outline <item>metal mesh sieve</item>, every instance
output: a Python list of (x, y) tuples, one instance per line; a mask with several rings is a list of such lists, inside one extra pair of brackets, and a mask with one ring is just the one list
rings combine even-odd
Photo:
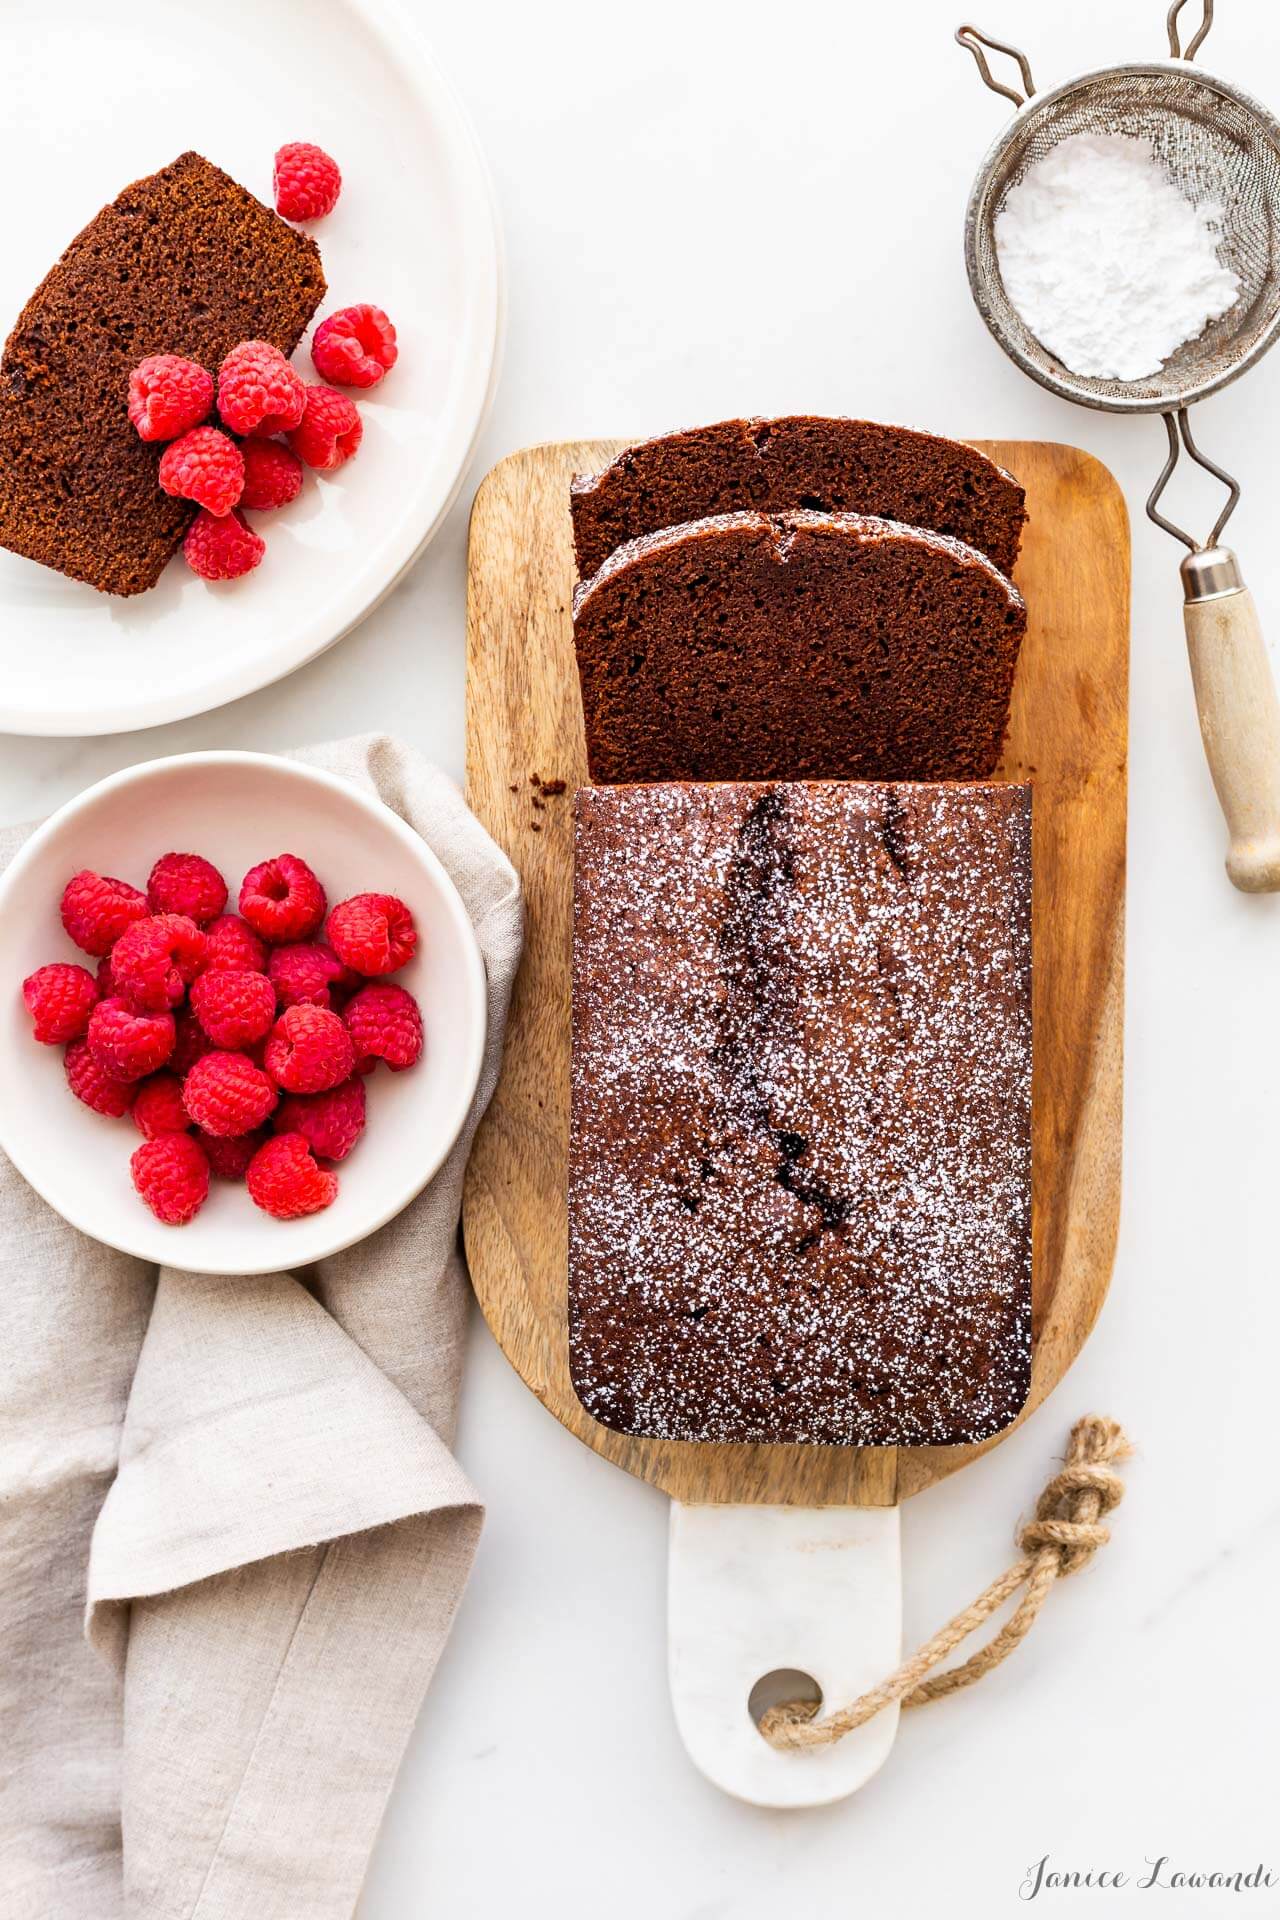
[[(1163, 412), (1169, 427), (1171, 461), (1152, 499), (1153, 519), (1193, 547), (1196, 543), (1153, 510), (1178, 454), (1176, 419), (1188, 453), (1234, 488), (1234, 483), (1198, 451), (1186, 422), (1185, 408), (1236, 378), (1261, 357), (1280, 333), (1280, 123), (1264, 106), (1230, 84), (1189, 65), (1213, 20), (1212, 0), (1185, 57), (1091, 71), (1037, 96), (1025, 54), (964, 25), (956, 36), (974, 55), (986, 84), (1018, 105), (1016, 116), (991, 147), (975, 178), (966, 215), (966, 263), (975, 303), (998, 343), (1027, 374), (1060, 396), (1106, 411)], [(1004, 291), (993, 228), (1008, 195), (1028, 169), (1064, 138), (1078, 133), (1117, 133), (1147, 138), (1178, 189), (1195, 202), (1214, 199), (1224, 207), (1219, 259), (1237, 273), (1242, 285), (1235, 304), (1196, 338), (1183, 344), (1157, 373), (1129, 382), (1080, 376), (1067, 369), (1030, 331)], [(1010, 56), (1019, 66), (1026, 97), (993, 78), (983, 49)], [(1170, 47), (1178, 53), (1177, 17), (1185, 0), (1177, 0), (1169, 14)]]
[[(1184, 63), (1160, 62), (1088, 73), (1026, 104), (990, 151), (975, 182), (966, 219), (966, 256), (973, 294), (984, 319), (1009, 354), (1034, 378), (1067, 398), (1110, 410), (1160, 411), (1189, 404), (1234, 379), (1264, 352), (1280, 330), (1280, 125), (1260, 106), (1217, 78), (1193, 72)], [(1184, 344), (1158, 373), (1130, 382), (1083, 377), (1069, 371), (1031, 334), (1005, 293), (997, 259), (993, 225), (1011, 189), (1031, 166), (1068, 135), (1102, 132), (1145, 137), (1179, 190), (1194, 203), (1216, 198), (1225, 207), (1219, 258), (1242, 282), (1237, 302), (1197, 338)]]
[[(1250, 95), (1190, 65), (1213, 22), (1214, 0), (1202, 0), (1203, 21), (1182, 56), (1177, 22), (1187, 0), (1173, 0), (1166, 17), (1171, 59), (1090, 72), (1037, 96), (1026, 54), (964, 25), (955, 36), (974, 56), (985, 84), (1014, 103), (1018, 113), (989, 151), (972, 188), (966, 222), (966, 259), (975, 302), (998, 343), (1027, 374), (1062, 397), (1113, 412), (1161, 412), (1169, 441), (1166, 462), (1146, 505), (1149, 517), (1190, 549), (1181, 566), (1188, 648), (1206, 756), (1231, 834), (1227, 870), (1234, 884), (1247, 891), (1280, 891), (1280, 707), (1256, 612), (1233, 552), (1218, 543), (1239, 496), (1238, 483), (1199, 449), (1190, 429), (1189, 406), (1236, 378), (1261, 357), (1280, 333), (1280, 123)], [(1129, 134), (1148, 139), (1173, 182), (1191, 202), (1217, 201), (1223, 209), (1219, 259), (1240, 277), (1240, 293), (1229, 310), (1176, 350), (1157, 373), (1133, 382), (1074, 375), (1030, 332), (1004, 291), (994, 237), (995, 222), (1013, 185), (1063, 138), (1080, 133)], [(1229, 490), (1207, 543), (1163, 516), (1158, 506), (1183, 450)], [(992, 77), (987, 50), (1017, 62), (1023, 92)]]

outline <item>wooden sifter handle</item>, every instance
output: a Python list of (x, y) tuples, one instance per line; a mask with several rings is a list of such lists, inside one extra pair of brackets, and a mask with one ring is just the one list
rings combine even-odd
[(1187, 642), (1205, 752), (1230, 834), (1226, 868), (1234, 886), (1249, 893), (1280, 890), (1280, 706), (1253, 598), (1243, 583), (1235, 556), (1229, 549), (1215, 547), (1190, 554), (1182, 564)]

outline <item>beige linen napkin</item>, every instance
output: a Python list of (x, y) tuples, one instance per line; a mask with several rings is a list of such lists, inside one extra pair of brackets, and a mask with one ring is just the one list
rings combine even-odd
[[(0, 1160), (0, 1916), (20, 1920), (349, 1920), (386, 1798), (468, 1574), (482, 1518), (477, 1497), (451, 1456), (465, 1314), (465, 1276), (456, 1240), (462, 1176), (474, 1129), (494, 1087), (522, 923), (518, 878), (444, 777), (389, 738), (374, 735), (299, 755), (374, 791), (427, 839), (455, 881), (474, 923), (488, 973), (489, 1040), (478, 1095), (460, 1142), (425, 1193), (379, 1234), (304, 1274), (221, 1280), (150, 1267), (75, 1233)], [(9, 859), (23, 835), (0, 836), (0, 861)]]

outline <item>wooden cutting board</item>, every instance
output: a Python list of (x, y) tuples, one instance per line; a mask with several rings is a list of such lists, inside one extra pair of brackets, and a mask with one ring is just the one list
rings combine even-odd
[[(570, 475), (603, 467), (626, 442), (548, 444), (508, 456), (483, 481), (470, 526), (467, 682), (467, 794), (471, 806), (523, 876), (529, 931), (509, 1021), (502, 1078), (471, 1155), (463, 1211), (466, 1252), (482, 1311), (508, 1358), (545, 1407), (598, 1453), (687, 1503), (765, 1503), (802, 1506), (890, 1506), (960, 1467), (986, 1448), (871, 1449), (671, 1443), (630, 1438), (599, 1426), (580, 1407), (569, 1380), (566, 1319), (573, 789), (588, 779), (570, 619), (574, 572), (568, 498)], [(1030, 519), (1016, 576), (1030, 610), (1002, 774), (1034, 782), (1033, 1386), (1028, 1412), (1061, 1380), (1091, 1329), (1108, 1287), (1118, 1224), (1120, 1180), (1129, 599), (1129, 519), (1119, 487), (1106, 469), (1079, 449), (1049, 443), (974, 441), (1025, 485)]]

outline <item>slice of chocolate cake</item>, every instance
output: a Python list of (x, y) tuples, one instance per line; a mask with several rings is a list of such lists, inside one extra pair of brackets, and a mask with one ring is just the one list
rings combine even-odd
[(141, 442), (127, 416), (128, 375), (141, 358), (164, 352), (190, 357), (214, 372), (228, 349), (246, 338), (262, 338), (292, 353), (326, 290), (317, 246), (197, 153), (186, 153), (164, 169), (129, 186), (74, 239), (19, 315), (0, 359), (0, 545), (110, 593), (133, 595), (153, 586), (189, 526), (195, 508), (162, 492), (156, 479), (162, 445)]
[(954, 536), (988, 556), (1006, 575), (1013, 570), (1026, 517), (1024, 492), (1014, 478), (972, 448), (931, 434), (854, 419), (799, 416), (774, 419), (738, 419), (659, 437), (628, 448), (602, 473), (573, 480), (571, 507), (580, 578), (588, 579), (617, 546), (663, 528), (730, 512), (804, 509), (865, 514), (897, 520)]
[(661, 531), (617, 549), (575, 596), (574, 630), (591, 778), (600, 783), (666, 780), (855, 779), (986, 779), (999, 763), (1026, 612), (1018, 592), (984, 555), (946, 536), (869, 517), (798, 512), (784, 515), (733, 514)]
[(569, 1320), (572, 1381), (584, 1406), (601, 1423), (626, 1433), (687, 1441), (945, 1445), (980, 1441), (1010, 1423), (1029, 1389), (1031, 1246), (1031, 793), (1025, 786), (759, 784), (586, 789), (577, 796), (569, 1224)]

